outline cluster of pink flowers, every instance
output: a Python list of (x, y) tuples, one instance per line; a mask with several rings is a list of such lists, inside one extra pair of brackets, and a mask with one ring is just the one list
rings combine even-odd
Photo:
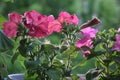
[(65, 12), (61, 12), (59, 15), (58, 20), (59, 21), (63, 24), (65, 22), (69, 24), (77, 25), (79, 21), (78, 17), (74, 14), (72, 15), (68, 14), (70, 13)]
[[(52, 15), (46, 16), (48, 15), (43, 15), (38, 12), (34, 10), (32, 10), (27, 12), (26, 12), (22, 15), (20, 15), (16, 12), (8, 14), (9, 21), (7, 22), (3, 22), (3, 29), (4, 33), (9, 37), (7, 38), (11, 38), (12, 36), (16, 37), (18, 32), (19, 32), (19, 29), (17, 28), (21, 27), (18, 25), (23, 25), (24, 27), (24, 28), (28, 29), (27, 35), (34, 38), (34, 37), (37, 38), (43, 38), (55, 32), (61, 32), (64, 26), (64, 24), (70, 24), (75, 26), (78, 25), (79, 20), (77, 16), (75, 14), (71, 15), (67, 12), (63, 12), (63, 11), (59, 14), (57, 19)], [(76, 42), (76, 47), (81, 48), (85, 46), (91, 49), (93, 47), (92, 43), (93, 43), (92, 39), (95, 38), (96, 34), (98, 31), (98, 30), (88, 26), (94, 25), (100, 23), (100, 22), (97, 18), (93, 18), (91, 21), (83, 25), (83, 27), (81, 29), (80, 35), (81, 33), (83, 36), (84, 37), (80, 39), (80, 40)], [(85, 50), (81, 49), (81, 51), (85, 57), (87, 54), (91, 54), (92, 53), (88, 50)], [(116, 45), (116, 43), (114, 44)], [(116, 50), (116, 46), (115, 47)]]
[(17, 35), (18, 30), (17, 32), (18, 26), (18, 24), (22, 22), (22, 16), (20, 15), (16, 12), (13, 13), (9, 14), (8, 15), (9, 21), (7, 22), (3, 22), (3, 28), (4, 26), (3, 30), (4, 32), (8, 37), (9, 38), (13, 37), (12, 36), (16, 37)]
[(43, 15), (38, 12), (34, 10), (32, 10), (27, 12), (26, 12), (22, 15), (20, 15), (16, 12), (12, 13), (8, 15), (9, 19), (9, 21), (7, 22), (3, 22), (4, 32), (8, 37), (9, 38), (13, 37), (12, 36), (16, 37), (18, 32), (19, 24), (21, 24), (25, 26), (26, 29), (27, 27), (28, 31), (28, 36), (33, 37), (42, 38), (51, 34), (54, 32), (60, 32), (62, 29), (64, 25), (64, 23), (70, 24), (77, 25), (79, 21), (78, 17), (74, 14), (75, 15), (71, 15), (67, 12), (60, 12), (60, 13), (57, 19), (55, 19), (53, 15), (48, 15), (50, 16)]
[[(83, 38), (79, 40), (76, 44), (76, 47), (80, 48), (85, 47), (92, 48), (93, 46), (92, 47), (93, 40), (91, 39), (95, 38), (96, 34), (98, 31), (98, 30), (91, 27), (86, 27), (88, 28), (83, 28), (80, 33), (81, 34), (83, 35)], [(83, 54), (83, 56), (87, 56), (85, 55), (90, 54), (92, 53), (88, 50), (85, 50), (81, 49), (81, 51)]]

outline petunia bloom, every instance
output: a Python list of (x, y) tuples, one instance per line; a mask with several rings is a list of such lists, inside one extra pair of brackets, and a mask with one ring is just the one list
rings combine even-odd
[[(92, 41), (92, 38), (95, 38), (95, 36), (98, 31), (97, 29), (94, 29), (94, 28), (88, 27), (81, 30), (80, 34), (82, 34), (83, 35), (83, 38), (76, 42), (76, 47), (81, 48), (85, 46), (89, 48), (92, 48), (93, 45), (92, 45), (93, 41)], [(84, 52), (83, 54), (83, 56), (84, 54), (87, 54), (86, 52), (82, 51), (81, 52)], [(90, 54), (90, 51), (89, 54)], [(88, 51), (87, 52), (88, 52)]]
[(116, 37), (116, 41), (114, 43), (112, 50), (118, 50), (116, 51), (120, 52), (120, 35), (117, 34)]
[(86, 27), (88, 28), (83, 28), (81, 31), (82, 35), (87, 36), (91, 37), (89, 38), (94, 38), (96, 34), (98, 31), (98, 30), (91, 27)]
[(58, 21), (60, 21), (63, 25), (64, 22), (69, 24), (78, 25), (79, 20), (77, 16), (75, 14), (71, 15), (67, 12), (60, 12), (59, 16), (58, 17)]
[(4, 28), (3, 29), (4, 32), (7, 37), (10, 38), (13, 36), (16, 37), (17, 35), (17, 31), (18, 25), (17, 27), (16, 23), (12, 22), (5, 22), (2, 24)]
[(18, 12), (15, 12), (8, 14), (9, 21), (13, 22), (17, 24), (21, 23), (22, 21), (22, 16), (17, 13)]
[(85, 46), (91, 48), (92, 48), (92, 43), (93, 41), (89, 38), (85, 37), (83, 38), (78, 41), (77, 40), (76, 47), (80, 48)]
[(83, 35), (83, 38), (79, 40), (76, 44), (76, 47), (81, 47), (86, 46), (91, 48), (92, 44), (92, 38), (94, 38), (96, 34), (98, 31), (99, 30), (89, 27), (82, 29), (80, 33), (81, 34)]
[[(43, 15), (42, 15), (38, 12), (34, 10), (32, 10), (24, 13), (25, 21), (26, 24), (32, 24), (37, 25), (41, 22), (38, 21), (41, 20), (41, 19)], [(27, 26), (28, 28), (28, 25)], [(30, 27), (30, 26), (29, 25), (29, 27)]]
[(48, 16), (44, 15), (41, 14), (36, 11), (32, 10), (33, 11), (29, 11), (25, 13), (24, 14), (25, 19), (24, 24), (29, 30), (29, 31), (28, 35), (32, 37), (42, 38), (51, 34), (54, 32), (60, 32), (62, 27), (60, 23), (59, 21), (58, 23), (57, 19), (56, 21), (53, 15)]
[(48, 33), (51, 34), (54, 32), (60, 32), (62, 28), (62, 27), (61, 23), (57, 20), (55, 20), (50, 22), (49, 21), (48, 28)]

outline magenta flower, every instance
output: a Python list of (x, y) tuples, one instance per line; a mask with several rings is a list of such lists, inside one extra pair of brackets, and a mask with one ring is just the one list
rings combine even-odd
[(92, 43), (91, 45), (92, 41), (91, 39), (95, 37), (95, 36), (98, 31), (98, 30), (90, 27), (86, 27), (88, 28), (85, 28), (81, 30), (81, 34), (83, 35), (83, 38), (79, 40), (76, 44), (76, 47), (79, 47), (86, 46), (90, 48), (91, 48)]
[(91, 27), (86, 27), (88, 28), (83, 28), (81, 31), (81, 33), (85, 36), (89, 36), (90, 38), (94, 38), (96, 34), (98, 31), (98, 30)]
[(52, 34), (54, 32), (60, 32), (62, 28), (62, 27), (61, 23), (57, 20), (56, 20), (49, 22), (48, 26), (48, 30), (49, 34)]
[(34, 25), (37, 26), (40, 22), (41, 18), (44, 19), (42, 17), (44, 16), (42, 15), (38, 12), (34, 10), (30, 10), (32, 11), (25, 12), (24, 15), (25, 19), (24, 24), (25, 22), (26, 27), (30, 28)]
[(71, 15), (67, 12), (60, 12), (58, 19), (58, 21), (60, 21), (63, 25), (64, 22), (69, 24), (78, 25), (79, 20), (77, 16), (75, 14)]
[[(89, 48), (92, 48), (93, 45), (91, 44), (93, 43), (92, 38), (95, 38), (95, 36), (98, 31), (99, 30), (89, 27), (82, 29), (80, 34), (84, 35), (83, 36), (83, 38), (76, 42), (76, 47), (81, 48), (85, 46)], [(87, 54), (85, 50), (85, 53), (84, 51), (80, 51), (84, 54), (82, 55), (86, 55)], [(88, 50), (87, 51), (88, 53)], [(90, 52), (89, 53), (90, 55)]]
[(9, 20), (9, 22), (3, 22), (2, 26), (3, 24), (3, 30), (7, 37), (10, 38), (13, 36), (16, 37), (17, 35), (18, 30), (17, 32), (18, 24), (20, 24), (22, 21), (22, 16), (20, 15), (16, 12), (8, 14)]
[(8, 14), (9, 20), (10, 21), (15, 23), (18, 24), (22, 22), (22, 16), (20, 15), (16, 12)]
[(120, 52), (120, 35), (116, 35), (116, 41), (114, 43), (112, 50), (118, 50), (116, 51)]
[(76, 47), (80, 48), (85, 46), (91, 48), (92, 48), (92, 42), (93, 42), (90, 38), (86, 37), (83, 37), (83, 38), (79, 40), (76, 44)]
[(4, 32), (7, 37), (10, 38), (13, 36), (16, 37), (17, 35), (17, 31), (18, 25), (17, 27), (16, 23), (12, 22), (3, 22), (3, 24), (2, 24), (4, 28), (3, 29)]
[(56, 21), (53, 15), (48, 16), (39, 14), (39, 13), (33, 10), (25, 13), (24, 12), (25, 19), (24, 23), (25, 25), (29, 30), (29, 31), (28, 35), (32, 37), (37, 37), (42, 38), (51, 34), (54, 32), (60, 32), (62, 27), (60, 23), (59, 21), (58, 23), (57, 19)]
[(48, 32), (48, 19), (50, 19), (46, 16), (41, 16), (38, 23), (37, 24), (37, 20), (35, 23), (33, 19), (33, 22), (30, 23), (26, 25), (29, 29), (29, 31), (28, 35), (32, 37), (42, 38), (48, 35), (49, 35)]

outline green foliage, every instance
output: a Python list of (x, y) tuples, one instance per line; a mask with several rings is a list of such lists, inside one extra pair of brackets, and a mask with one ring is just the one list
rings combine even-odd
[(1, 30), (0, 31), (0, 73), (3, 77), (7, 77), (8, 74), (22, 72), (25, 70), (23, 66), (21, 65), (19, 64), (21, 64), (20, 61), (16, 60), (16, 61), (15, 63), (14, 61), (16, 58), (15, 57), (13, 58), (14, 60), (12, 60), (12, 62), (14, 62), (14, 63), (13, 65), (11, 62), (12, 55), (14, 54), (13, 47), (14, 49), (14, 44), (12, 40), (11, 40), (6, 36), (3, 34)]
[(1, 14), (0, 17), (0, 28), (2, 28), (2, 22), (5, 22), (6, 20)]
[[(94, 41), (93, 44), (94, 48), (91, 50), (92, 54), (87, 56), (87, 60), (88, 59), (95, 57), (96, 57), (97, 62), (96, 63), (96, 68), (101, 71), (100, 72), (100, 73), (99, 72), (99, 71), (92, 70), (93, 71), (92, 73), (91, 71), (87, 73), (90, 73), (86, 75), (86, 78), (89, 80), (93, 79), (93, 78), (97, 77), (97, 79), (107, 80), (118, 79), (119, 76), (118, 76), (120, 73), (119, 74), (119, 69), (120, 63), (119, 65), (120, 59), (119, 59), (120, 57), (119, 52), (113, 50), (112, 47), (113, 47), (116, 35), (120, 34), (119, 33), (118, 31), (112, 28), (111, 29), (98, 32), (96, 36), (96, 39), (92, 40)], [(97, 72), (96, 75), (93, 74), (92, 76), (92, 74), (93, 72)], [(99, 73), (98, 75), (97, 73)], [(97, 49), (98, 48), (100, 49)]]
[(14, 45), (12, 41), (6, 36), (3, 34), (1, 30), (0, 31), (0, 37), (1, 35), (0, 40), (0, 52), (3, 53), (1, 52), (6, 52), (12, 49), (13, 49)]
[(6, 2), (14, 2), (14, 0), (3, 0)]
[(61, 77), (61, 71), (60, 71), (56, 69), (51, 69), (46, 72), (46, 73), (51, 79), (55, 80), (59, 80)]
[[(23, 73), (25, 71), (25, 68), (23, 67), (23, 65), (20, 65), (21, 64), (19, 60), (16, 60), (14, 64), (11, 63), (12, 54), (14, 54), (12, 52), (9, 51), (9, 52), (0, 54), (0, 68), (1, 70), (0, 70), (0, 73), (2, 73), (3, 77), (7, 77), (8, 74), (13, 74), (13, 73)], [(3, 66), (3, 65), (5, 65)], [(4, 66), (6, 66), (4, 67)]]
[(103, 70), (96, 69), (93, 69), (89, 70), (86, 74), (86, 78), (87, 80), (96, 79), (98, 78), (98, 75), (100, 75), (102, 71)]

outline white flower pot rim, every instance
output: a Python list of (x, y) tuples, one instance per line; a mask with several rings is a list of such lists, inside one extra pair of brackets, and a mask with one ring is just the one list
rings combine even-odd
[(22, 73), (18, 73), (16, 74), (9, 74), (8, 77), (13, 80), (24, 80), (24, 74)]

